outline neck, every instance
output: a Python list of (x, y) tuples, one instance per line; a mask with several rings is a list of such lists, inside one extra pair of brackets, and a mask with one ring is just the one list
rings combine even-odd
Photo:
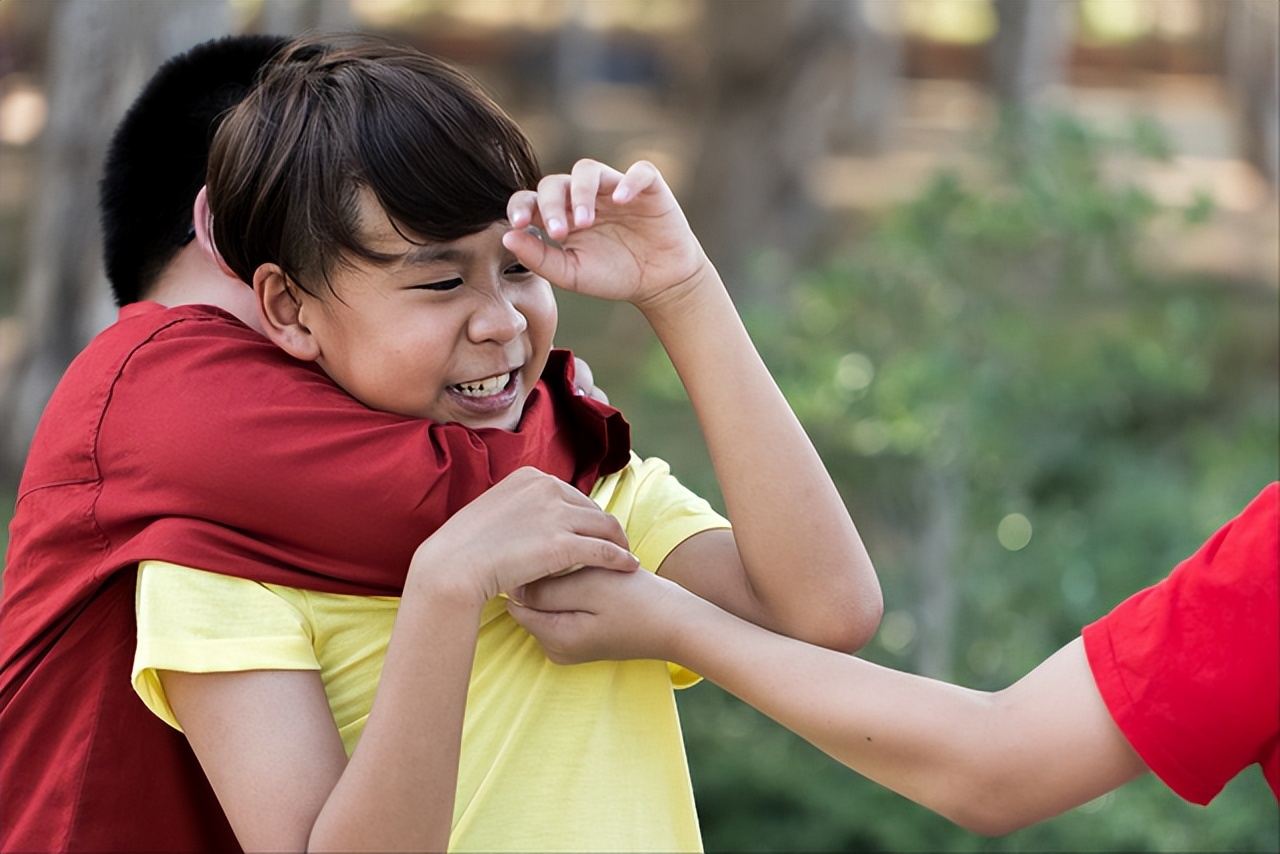
[(168, 307), (191, 304), (210, 305), (225, 310), (253, 329), (262, 332), (255, 295), (248, 285), (226, 274), (193, 245), (182, 249), (166, 267), (152, 286), (141, 297)]

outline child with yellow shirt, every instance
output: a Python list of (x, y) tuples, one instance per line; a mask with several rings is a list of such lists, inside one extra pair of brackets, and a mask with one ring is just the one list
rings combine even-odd
[(524, 584), (583, 564), (618, 571), (651, 570), (759, 625), (826, 646), (855, 649), (873, 633), (880, 611), (879, 589), (860, 539), (821, 462), (753, 348), (720, 280), (658, 172), (645, 162), (623, 172), (584, 160), (568, 174), (540, 177), (522, 134), (468, 79), (428, 56), (367, 36), (299, 39), (269, 67), (258, 87), (221, 125), (211, 158), (208, 193), (213, 240), (230, 270), (254, 288), (265, 333), (289, 355), (315, 364), (366, 406), (483, 431), (518, 431), (548, 361), (557, 316), (550, 284), (602, 298), (630, 301), (645, 315), (679, 372), (698, 415), (725, 499), (728, 521), (679, 484), (661, 461), (639, 459), (596, 482), (590, 499), (561, 480), (528, 468), (518, 470), (455, 515), (417, 548), (400, 598), (359, 597), (262, 584), (218, 574), (218, 568), (147, 562), (140, 568), (135, 686), (154, 711), (184, 729), (243, 847), (264, 849), (573, 850), (698, 850), (700, 843), (667, 664), (651, 661), (555, 666), (508, 614), (500, 592), (518, 599)]

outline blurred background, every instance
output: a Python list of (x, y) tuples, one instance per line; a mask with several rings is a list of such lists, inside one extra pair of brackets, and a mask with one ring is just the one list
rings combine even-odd
[[(357, 29), (390, 33), (471, 70), (530, 132), (549, 171), (588, 155), (622, 166), (642, 156), (661, 166), (730, 287), (763, 354), (832, 470), (876, 561), (886, 593), (886, 616), (867, 658), (986, 690), (1008, 685), (1129, 594), (1159, 579), (1280, 473), (1276, 3), (1272, 0), (168, 0), (0, 0), (0, 518), (7, 523), (30, 433), (53, 384), (74, 354), (114, 317), (99, 258), (95, 187), (109, 132), (161, 60), (198, 42), (224, 33)], [(1143, 779), (1055, 820), (995, 841), (971, 835), (846, 770), (709, 684), (679, 695), (708, 851), (1275, 851), (1280, 841), (1276, 804), (1255, 768), (1240, 778), (1207, 810), (1183, 804), (1153, 779)], [(634, 425), (638, 452), (667, 458), (684, 482), (718, 502), (713, 475), (677, 378), (636, 312), (563, 294), (559, 345), (575, 348)]]

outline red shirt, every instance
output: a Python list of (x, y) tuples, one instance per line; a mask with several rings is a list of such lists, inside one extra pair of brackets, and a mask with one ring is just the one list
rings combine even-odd
[(27, 459), (11, 529), (0, 609), (0, 850), (228, 851), (239, 847), (184, 738), (149, 713), (131, 689), (129, 675), (136, 639), (133, 568), (142, 559), (166, 560), (257, 580), (338, 593), (397, 595), (415, 547), (455, 511), (519, 466), (533, 465), (588, 491), (599, 477), (622, 468), (629, 455), (629, 430), (617, 411), (572, 393), (572, 359), (566, 351), (555, 351), (514, 432), (433, 423), (365, 409), (317, 369), (294, 359), (217, 308), (133, 304), (71, 364), (46, 408)]
[(1272, 483), (1165, 580), (1128, 598), (1106, 617), (1083, 629), (1085, 648), (1098, 688), (1119, 728), (1152, 771), (1180, 796), (1202, 806), (1212, 800), (1228, 781), (1249, 765), (1257, 763), (1280, 801), (1280, 593), (1278, 589), (1280, 512), (1277, 508), (1280, 484)]

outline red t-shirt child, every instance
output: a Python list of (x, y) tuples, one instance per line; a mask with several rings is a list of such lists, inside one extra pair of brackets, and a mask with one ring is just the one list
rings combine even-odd
[(618, 412), (572, 392), (572, 360), (566, 351), (554, 351), (515, 431), (479, 430), (412, 419), (363, 407), (313, 366), (298, 362), (229, 315), (210, 307), (133, 304), (70, 365), (44, 412), (27, 459), (13, 519), (0, 604), (0, 851), (230, 851), (239, 847), (185, 739), (149, 713), (131, 689), (129, 674), (136, 641), (134, 591), (136, 562), (154, 558), (260, 581), (334, 593), (398, 596), (413, 552), (446, 518), (517, 467), (534, 466), (588, 491), (599, 477), (622, 468), (629, 455), (629, 430)]
[(1232, 777), (1256, 762), (1280, 801), (1280, 593), (1277, 581), (1280, 564), (1278, 496), (1280, 484), (1273, 483), (1163, 581), (1130, 597), (1105, 617), (1083, 629), (1085, 649), (1100, 692), (1119, 728), (1150, 769), (1180, 797), (1200, 805), (1209, 803)]

